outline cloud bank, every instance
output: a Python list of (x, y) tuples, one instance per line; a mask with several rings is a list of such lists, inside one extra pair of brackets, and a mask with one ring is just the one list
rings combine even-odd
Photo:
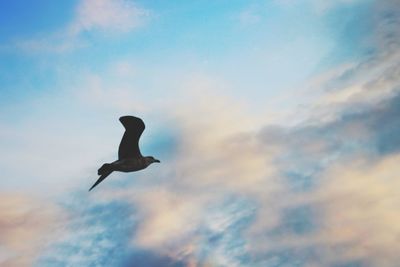
[[(180, 87), (193, 89), (172, 105), (161, 101), (158, 109), (147, 114), (160, 114), (169, 119), (165, 132), (173, 127), (172, 136), (160, 152), (166, 156), (159, 167), (135, 174), (134, 179), (119, 179), (118, 174), (105, 186), (89, 195), (79, 192), (59, 206), (71, 216), (65, 223), (62, 233), (40, 252), (26, 247), (18, 241), (19, 223), (2, 223), (1, 234), (7, 251), (12, 250), (28, 256), (20, 265), (55, 266), (166, 266), (374, 266), (394, 267), (398, 265), (399, 257), (400, 218), (396, 208), (400, 205), (398, 171), (400, 140), (398, 119), (400, 114), (398, 25), (400, 12), (397, 1), (382, 1), (371, 6), (369, 11), (373, 19), (372, 34), (368, 37), (369, 51), (364, 56), (342, 64), (310, 81), (307, 93), (313, 93), (307, 106), (307, 118), (293, 125), (268, 123), (269, 118), (254, 118), (243, 112), (242, 101), (218, 95), (220, 85), (202, 77), (183, 77), (177, 83)], [(95, 18), (88, 17), (77, 26), (79, 30), (96, 28), (107, 29), (104, 25), (112, 15)], [(120, 93), (111, 104), (119, 110), (129, 110), (125, 95), (133, 99), (129, 86), (115, 89)], [(108, 98), (102, 79), (96, 78), (87, 89), (96, 91), (100, 100)], [(53, 216), (41, 212), (26, 220), (33, 222), (38, 215), (41, 221), (53, 223)], [(41, 244), (37, 236), (44, 230), (39, 226), (33, 229), (32, 242)], [(6, 214), (2, 218), (25, 218), (24, 214)], [(251, 126), (260, 122), (264, 123), (258, 130)], [(18, 202), (12, 210), (25, 205)], [(136, 99), (146, 96), (135, 94)]]

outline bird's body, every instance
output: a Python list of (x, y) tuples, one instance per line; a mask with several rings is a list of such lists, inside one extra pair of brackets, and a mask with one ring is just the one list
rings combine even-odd
[(142, 170), (152, 163), (152, 162), (145, 157), (141, 157), (143, 158), (129, 158), (125, 159), (117, 160), (111, 163), (110, 165), (112, 165), (113, 171), (126, 172), (132, 172)]
[(131, 116), (125, 116), (120, 118), (121, 123), (122, 123), (126, 130), (124, 134), (120, 144), (118, 153), (119, 159), (111, 163), (106, 163), (97, 171), (100, 176), (96, 182), (89, 190), (90, 191), (97, 185), (101, 182), (109, 175), (114, 171), (125, 172), (132, 172), (141, 170), (147, 168), (151, 164), (155, 162), (160, 162), (160, 161), (151, 156), (143, 157), (140, 152), (139, 145), (139, 139), (141, 135), (145, 128), (143, 121), (139, 118)]

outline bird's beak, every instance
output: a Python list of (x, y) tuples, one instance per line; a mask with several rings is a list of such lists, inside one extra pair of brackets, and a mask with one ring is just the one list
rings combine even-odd
[(160, 160), (156, 159), (155, 158), (154, 162), (159, 163), (160, 163)]

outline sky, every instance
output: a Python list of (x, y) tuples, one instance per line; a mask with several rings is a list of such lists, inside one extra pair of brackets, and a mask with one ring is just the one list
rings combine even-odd
[[(252, 1), (232, 0), (204, 1), (114, 0), (28, 1), (0, 1), (0, 257), (0, 267), (106, 266), (111, 267), (217, 267), (221, 266), (280, 267), (396, 267), (400, 261), (400, 193), (400, 122), (400, 2), (396, 0), (274, 0)], [(153, 156), (162, 161), (136, 173), (114, 173), (93, 191), (87, 191), (97, 178), (97, 169), (104, 163), (116, 160), (118, 146), (124, 130), (117, 118), (124, 115), (134, 115), (143, 119), (147, 127), (140, 140), (141, 154)]]

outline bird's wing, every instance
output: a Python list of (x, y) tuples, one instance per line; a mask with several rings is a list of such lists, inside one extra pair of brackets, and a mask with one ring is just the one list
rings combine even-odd
[(103, 175), (102, 174), (89, 190), (90, 191), (96, 186), (100, 183), (108, 176), (113, 172), (111, 171), (106, 171)]
[(139, 147), (139, 139), (141, 135), (145, 128), (144, 122), (139, 118), (131, 116), (124, 116), (119, 119), (125, 128), (125, 132), (121, 141), (119, 148), (118, 155), (119, 159), (133, 158), (137, 158), (142, 157)]

